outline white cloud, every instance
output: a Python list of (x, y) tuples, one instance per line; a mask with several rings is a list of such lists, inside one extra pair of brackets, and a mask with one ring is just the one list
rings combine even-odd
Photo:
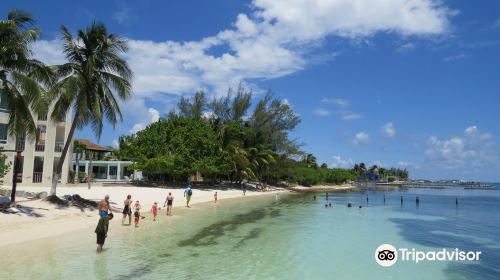
[(346, 159), (342, 159), (341, 156), (337, 155), (333, 157), (333, 162), (331, 166), (334, 168), (350, 168), (354, 165), (354, 161), (350, 158)]
[[(338, 98), (325, 98), (320, 101), (323, 103), (336, 105), (336, 106), (341, 108), (340, 110), (332, 111), (328, 111), (328, 115), (334, 113), (334, 114), (339, 116), (342, 120), (346, 120), (348, 121), (361, 119), (363, 117), (361, 114), (355, 113), (348, 109), (350, 105), (350, 101), (346, 99)], [(324, 113), (327, 111), (323, 109)]]
[(112, 144), (113, 147), (115, 148), (119, 148), (119, 143), (118, 139), (113, 139)]
[(409, 51), (413, 50), (416, 46), (415, 44), (411, 42), (408, 42), (403, 44), (398, 47), (398, 51), (402, 52)]
[(40, 60), (49, 65), (56, 65), (65, 63), (65, 57), (63, 51), (63, 45), (62, 41), (58, 39), (52, 40), (40, 40), (36, 41), (33, 45), (33, 53), (35, 58)]
[(430, 137), (427, 142), (426, 156), (430, 162), (444, 169), (453, 169), (466, 168), (477, 169), (491, 165), (498, 165), (498, 151), (494, 140), (491, 134), (480, 132), (476, 126), (470, 126), (464, 130), (463, 136), (458, 136), (447, 139), (440, 139), (434, 136)]
[[(129, 40), (129, 50), (125, 56), (134, 72), (133, 91), (137, 99), (148, 99), (161, 93), (180, 94), (191, 93), (201, 89), (218, 91), (242, 81), (269, 79), (285, 76), (307, 68), (312, 51), (320, 45), (326, 37), (337, 37), (357, 40), (370, 37), (377, 33), (388, 32), (406, 36), (414, 35), (418, 36), (442, 34), (448, 30), (449, 19), (454, 13), (438, 0), (315, 0), (254, 0), (251, 5), (251, 11), (247, 14), (239, 14), (232, 26), (213, 35), (196, 41), (179, 42), (175, 41), (156, 42), (144, 40)], [(42, 40), (36, 43), (34, 49), (37, 56), (50, 63), (59, 63), (64, 61), (59, 42)], [(120, 10), (113, 17), (120, 22), (125, 20), (128, 13)], [(221, 54), (215, 55), (210, 52), (215, 47), (227, 49)], [(346, 120), (359, 118), (357, 114), (345, 115)]]
[(132, 133), (136, 133), (141, 130), (145, 129), (150, 123), (156, 122), (159, 120), (160, 116), (160, 115), (159, 111), (153, 108), (149, 108), (148, 111), (149, 115), (149, 119), (143, 122), (138, 123), (134, 124), (131, 130), (129, 131)]
[(411, 165), (411, 163), (409, 162), (403, 161), (399, 161), (398, 164), (400, 166), (404, 168), (405, 168)]
[(447, 62), (455, 61), (465, 59), (467, 56), (465, 54), (461, 53), (460, 54), (454, 55), (449, 56), (444, 58), (444, 61)]
[(358, 146), (362, 144), (364, 144), (368, 143), (370, 139), (368, 134), (364, 132), (358, 132), (355, 136), (353, 140), (352, 141), (353, 146), (357, 147)]
[(317, 109), (312, 112), (316, 115), (321, 116), (323, 117), (328, 116), (332, 114), (332, 111), (327, 110), (323, 109)]
[(122, 4), (120, 8), (116, 11), (112, 13), (112, 19), (121, 24), (124, 24), (130, 17), (130, 10), (128, 6)]
[(350, 103), (349, 100), (345, 99), (337, 98), (323, 98), (321, 102), (325, 103), (334, 104), (343, 107), (348, 107)]
[(382, 128), (383, 135), (388, 138), (394, 138), (396, 134), (396, 131), (392, 122), (388, 122), (390, 123), (386, 123)]
[(360, 115), (362, 114), (354, 113), (348, 110), (343, 110), (345, 111), (338, 111), (337, 114), (340, 115), (341, 119), (346, 120), (348, 121), (361, 119), (364, 116)]

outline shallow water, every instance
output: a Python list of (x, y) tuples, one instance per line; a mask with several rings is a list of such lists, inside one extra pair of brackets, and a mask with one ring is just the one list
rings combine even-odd
[[(69, 236), (47, 239), (4, 248), (0, 279), (24, 279), (30, 277), (37, 279), (198, 279), (500, 279), (500, 191), (462, 190), (409, 189), (405, 191), (373, 191), (349, 193), (330, 193), (328, 202), (333, 204), (332, 208), (324, 209), (325, 195), (321, 194), (313, 201), (313, 195), (280, 195), (278, 199), (273, 196), (255, 197), (233, 200), (223, 200), (216, 204), (196, 205), (185, 214), (171, 218), (162, 216), (160, 221), (143, 220), (139, 229), (112, 224), (104, 253), (96, 255), (93, 232), (82, 232)], [(400, 262), (389, 268), (380, 267), (374, 260), (374, 250), (383, 243), (426, 251), (432, 249), (453, 248), (482, 251), (481, 260), (477, 262), (424, 262), (420, 263)], [(418, 208), (415, 202), (417, 195), (421, 201)], [(353, 208), (345, 207), (348, 202), (353, 203)], [(404, 198), (404, 204), (399, 203), (401, 194)], [(459, 204), (455, 205), (455, 197), (459, 197)], [(385, 194), (387, 203), (382, 202)]]

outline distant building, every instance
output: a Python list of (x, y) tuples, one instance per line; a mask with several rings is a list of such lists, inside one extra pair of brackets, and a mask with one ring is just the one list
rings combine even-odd
[[(26, 185), (42, 185), (47, 186), (51, 185), (53, 173), (60, 159), (63, 147), (71, 126), (71, 108), (67, 113), (65, 121), (61, 122), (56, 122), (52, 121), (45, 115), (39, 115), (33, 114), (39, 134), (39, 140), (27, 138), (25, 134), (15, 137), (8, 134), (8, 125), (9, 113), (6, 102), (0, 91), (0, 145), (5, 150), (22, 150), (22, 156), (18, 165), (18, 171), (17, 182)], [(4, 153), (7, 157), (5, 161), (13, 164), (4, 180), (4, 185), (11, 185), (12, 181), (15, 155), (13, 151)], [(66, 183), (68, 179), (70, 162), (72, 153), (68, 151), (63, 167), (62, 175), (59, 181)], [(72, 145), (69, 150), (72, 151)]]
[[(110, 147), (101, 146), (85, 139), (75, 139), (75, 142), (84, 145), (85, 149), (82, 154), (73, 153), (72, 162), (72, 169), (79, 178), (74, 178), (75, 180), (86, 181), (88, 177), (88, 174), (91, 174), (92, 181), (99, 182), (125, 182), (134, 178), (134, 171), (127, 168), (133, 163), (130, 161), (124, 161), (113, 159), (113, 149)], [(77, 156), (79, 156), (78, 165), (78, 176), (76, 172), (77, 166)], [(135, 177), (138, 179), (139, 174), (135, 173)], [(90, 169), (92, 172), (88, 173)]]

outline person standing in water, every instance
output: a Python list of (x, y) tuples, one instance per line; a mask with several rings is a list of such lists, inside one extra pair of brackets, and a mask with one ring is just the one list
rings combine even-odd
[(217, 195), (218, 197), (217, 192), (215, 192), (214, 197), (214, 203), (217, 203)]
[(109, 225), (109, 220), (113, 219), (113, 214), (111, 213), (108, 215), (104, 216), (100, 218), (96, 228), (95, 231), (97, 239), (97, 251), (98, 253), (102, 252), (104, 243), (107, 236)]
[(246, 183), (243, 183), (242, 188), (244, 197), (246, 194)]
[(124, 225), (125, 220), (128, 215), (129, 221), (129, 225), (131, 225), (132, 205), (131, 195), (129, 194), (124, 202), (124, 208), (122, 212), (123, 214), (122, 225)]
[(173, 201), (174, 197), (172, 195), (170, 191), (168, 195), (169, 196), (167, 196), (164, 204), (164, 208), (166, 204), (167, 206), (167, 216), (172, 216), (171, 209), (172, 209)]
[(186, 206), (189, 207), (190, 207), (189, 205), (192, 195), (193, 192), (191, 186), (189, 182), (188, 181), (187, 186), (184, 192), (184, 197), (186, 197)]
[(139, 221), (141, 217), (140, 213), (141, 207), (141, 206), (138, 200), (137, 200), (134, 206), (134, 218), (135, 226), (137, 229)]

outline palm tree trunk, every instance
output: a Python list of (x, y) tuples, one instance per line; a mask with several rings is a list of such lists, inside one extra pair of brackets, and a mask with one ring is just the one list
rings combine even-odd
[(55, 196), (56, 194), (56, 189), (59, 178), (61, 178), (63, 164), (72, 141), (75, 130), (76, 130), (78, 117), (78, 112), (76, 112), (67, 138), (64, 147), (62, 151), (60, 160), (59, 161), (55, 171), (53, 175), (51, 189), (49, 195), (51, 196)]

